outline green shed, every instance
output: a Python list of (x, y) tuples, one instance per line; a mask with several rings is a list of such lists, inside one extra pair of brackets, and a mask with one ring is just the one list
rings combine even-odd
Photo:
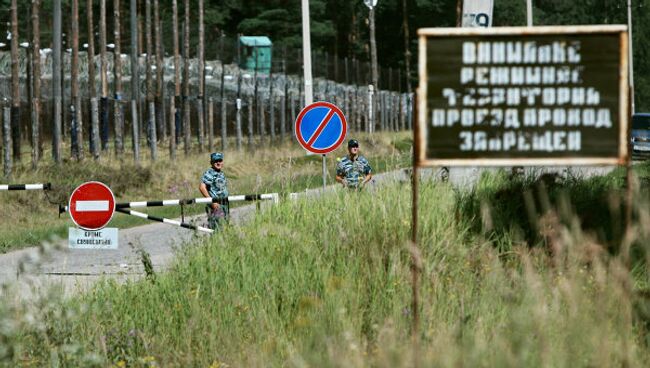
[(272, 54), (272, 42), (267, 36), (240, 36), (239, 39), (242, 49), (242, 56), (239, 67), (250, 70), (256, 70), (262, 73), (269, 73), (271, 68)]

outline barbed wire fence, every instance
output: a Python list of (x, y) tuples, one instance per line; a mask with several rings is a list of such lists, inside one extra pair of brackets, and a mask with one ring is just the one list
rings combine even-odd
[[(164, 56), (150, 68), (163, 70), (152, 74), (156, 83), (146, 83), (147, 63), (146, 53), (138, 56), (138, 98), (131, 94), (131, 56), (121, 53), (118, 73), (115, 69), (115, 54), (111, 48), (106, 54), (108, 90), (116, 92), (103, 97), (98, 103), (91, 97), (101, 95), (101, 59), (99, 53), (90, 59), (95, 67), (91, 68), (86, 50), (79, 52), (78, 72), (80, 111), (75, 115), (75, 103), (71, 95), (71, 76), (72, 56), (69, 49), (62, 52), (63, 118), (61, 144), (70, 154), (65, 156), (75, 160), (81, 159), (74, 150), (87, 150), (96, 159), (110, 154), (119, 157), (135, 153), (136, 164), (140, 160), (139, 147), (143, 144), (152, 149), (148, 159), (155, 160), (156, 149), (168, 149), (172, 159), (180, 147), (186, 153), (233, 149), (250, 150), (291, 139), (295, 120), (303, 105), (302, 50), (283, 47), (273, 47), (268, 70), (244, 69), (242, 62), (245, 48), (235, 37), (221, 37), (217, 43), (208, 45), (203, 75), (204, 95), (199, 97), (199, 60), (195, 58), (181, 58), (180, 66), (184, 73), (187, 64), (189, 92), (176, 96), (174, 56), (163, 46)], [(347, 117), (349, 132), (399, 131), (412, 129), (413, 95), (406, 92), (407, 79), (400, 69), (380, 68), (379, 89), (373, 93), (370, 89), (370, 63), (359, 59), (337, 58), (325, 52), (313, 51), (314, 100), (330, 101), (340, 107)], [(19, 139), (23, 150), (37, 151), (41, 160), (46, 143), (53, 139), (53, 105), (52, 86), (53, 52), (46, 48), (40, 50), (40, 135), (36, 145), (31, 141), (33, 126), (31, 86), (33, 80), (30, 47), (18, 49), (20, 96), (20, 105), (27, 113), (20, 114), (20, 129), (25, 133)], [(9, 176), (13, 167), (21, 164), (12, 153), (11, 125), (3, 124), (2, 146), (5, 176)], [(0, 94), (11, 97), (11, 53), (0, 48)], [(375, 125), (371, 126), (368, 116), (371, 93), (377, 102)], [(5, 98), (2, 102), (4, 119), (11, 116), (12, 99)], [(155, 104), (148, 99), (150, 86), (157, 87)], [(122, 82), (120, 91), (115, 90), (116, 74)], [(78, 142), (77, 133), (83, 125), (83, 142)], [(94, 83), (89, 83), (89, 70), (95, 70)], [(89, 84), (96, 89), (94, 94), (89, 93)]]

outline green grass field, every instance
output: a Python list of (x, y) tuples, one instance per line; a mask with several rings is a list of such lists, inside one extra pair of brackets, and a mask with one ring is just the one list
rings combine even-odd
[[(126, 156), (122, 162), (112, 157), (110, 153), (98, 161), (87, 159), (83, 162), (67, 161), (60, 165), (44, 164), (35, 171), (27, 164), (16, 168), (12, 177), (3, 183), (23, 183), (52, 182), (53, 190), (47, 193), (40, 191), (24, 191), (0, 192), (0, 253), (14, 249), (37, 244), (52, 237), (65, 238), (69, 227), (74, 225), (67, 214), (58, 215), (58, 204), (66, 204), (72, 191), (83, 182), (97, 180), (106, 183), (114, 192), (118, 202), (188, 198), (201, 197), (198, 187), (201, 175), (209, 166), (209, 155), (194, 153), (188, 156), (179, 151), (175, 161), (170, 160), (168, 151), (160, 150), (158, 161), (151, 163), (144, 152), (141, 167), (135, 166), (131, 158)], [(258, 148), (252, 153), (236, 151), (234, 142), (229, 142), (230, 149), (225, 152), (225, 171), (229, 180), (229, 189), (232, 194), (240, 194), (299, 191), (309, 188), (322, 186), (321, 155), (307, 156), (294, 140), (288, 140), (270, 147)], [(376, 173), (407, 166), (411, 163), (410, 152), (411, 140), (409, 132), (396, 133), (379, 133), (371, 137), (360, 135), (362, 153), (369, 158)], [(147, 220), (121, 214), (116, 214), (108, 226), (122, 228), (146, 224)], [(171, 218), (179, 218), (181, 213), (178, 207), (140, 209), (152, 215)], [(328, 156), (328, 183), (333, 183), (336, 159), (346, 154), (346, 148), (342, 147)], [(186, 207), (186, 214), (199, 214), (204, 212), (202, 204)]]
[[(91, 292), (63, 302), (55, 290), (29, 306), (8, 302), (0, 304), (0, 363), (8, 366), (219, 367), (277, 366), (361, 367), (430, 366), (533, 367), (614, 366), (647, 367), (650, 363), (650, 297), (647, 268), (650, 239), (650, 208), (647, 195), (637, 193), (632, 227), (615, 247), (599, 242), (598, 232), (582, 226), (577, 208), (552, 193), (574, 188), (568, 183), (552, 190), (539, 189), (539, 181), (523, 179), (523, 185), (501, 173), (483, 177), (476, 192), (462, 192), (446, 184), (426, 182), (421, 185), (419, 209), (419, 253), (410, 247), (410, 184), (394, 184), (370, 193), (332, 192), (320, 198), (286, 202), (262, 211), (252, 222), (188, 246), (169, 272), (122, 285), (107, 280)], [(532, 244), (516, 234), (526, 234), (525, 215), (513, 209), (509, 221), (492, 217), (498, 205), (513, 205), (525, 196), (549, 205), (536, 214), (535, 230), (540, 236)], [(410, 334), (413, 312), (411, 305), (411, 254), (421, 263), (418, 346), (416, 351)], [(582, 196), (597, 202), (602, 194), (620, 192), (617, 174), (581, 183)], [(499, 197), (499, 193), (519, 186), (522, 190)], [(535, 193), (525, 195), (527, 188), (538, 188)], [(489, 203), (495, 196), (505, 203)]]

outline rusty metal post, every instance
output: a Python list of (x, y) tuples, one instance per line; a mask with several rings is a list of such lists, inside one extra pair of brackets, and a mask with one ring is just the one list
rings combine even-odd
[[(411, 250), (412, 295), (412, 300), (411, 307), (413, 315), (412, 321), (411, 332), (413, 342), (414, 356), (414, 366), (418, 366), (417, 361), (418, 357), (419, 343), (419, 283), (421, 263), (420, 256), (420, 252), (418, 246), (418, 238), (417, 234), (418, 230), (418, 186), (419, 182), (418, 171), (419, 132), (419, 125), (417, 121), (413, 121), (414, 131), (413, 156), (412, 185), (412, 217), (411, 240), (410, 246)], [(417, 113), (414, 113), (412, 118), (417, 120)], [(415, 105), (417, 111), (417, 102)]]

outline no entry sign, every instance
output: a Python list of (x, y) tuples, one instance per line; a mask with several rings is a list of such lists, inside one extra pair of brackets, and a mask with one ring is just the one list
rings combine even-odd
[(93, 181), (84, 183), (75, 189), (70, 197), (68, 207), (70, 215), (74, 223), (82, 229), (91, 230), (96, 230), (101, 229), (106, 226), (113, 216), (115, 208), (115, 199), (113, 193), (109, 187), (100, 182)]
[(347, 122), (345, 117), (341, 110), (336, 106), (330, 103), (321, 101), (312, 104), (304, 108), (300, 113), (295, 122), (295, 132), (298, 142), (307, 150), (316, 154), (326, 154), (338, 148), (346, 136), (347, 128)]

